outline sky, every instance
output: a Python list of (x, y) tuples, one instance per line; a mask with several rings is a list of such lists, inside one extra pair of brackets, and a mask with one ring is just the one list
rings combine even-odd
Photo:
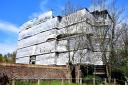
[[(32, 18), (37, 16), (42, 13), (46, 12), (50, 10), (52, 10), (54, 15), (60, 15), (62, 10), (64, 9), (65, 4), (68, 0), (0, 0), (0, 53), (4, 54), (9, 53), (10, 53), (16, 50), (17, 46), (18, 33), (20, 29), (19, 27), (24, 23)], [(77, 5), (84, 8), (88, 8), (91, 7), (91, 0), (70, 0), (73, 4)], [(123, 4), (127, 9), (128, 2), (127, 0), (118, 0), (118, 3), (116, 4)], [(119, 5), (117, 6), (121, 6), (123, 5)]]

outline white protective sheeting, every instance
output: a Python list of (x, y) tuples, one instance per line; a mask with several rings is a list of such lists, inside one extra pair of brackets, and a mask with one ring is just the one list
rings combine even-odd
[[(85, 9), (82, 10), (78, 11), (67, 16), (62, 17), (62, 19), (57, 17), (53, 18), (52, 13), (51, 11), (41, 15), (38, 17), (30, 21), (29, 21), (22, 26), (21, 25), (21, 30), (19, 34), (19, 40), (18, 45), (17, 56), (18, 60), (15, 62), (19, 63), (20, 62), (20, 58), (22, 59), (21, 63), (28, 63), (29, 61), (29, 56), (34, 55), (36, 55), (36, 64), (41, 64), (48, 65), (55, 64), (60, 65), (64, 65), (68, 62), (69, 58), (68, 51), (67, 53), (68, 44), (67, 46), (68, 43), (66, 39), (67, 35), (72, 34), (72, 36), (70, 37), (76, 36), (79, 33), (84, 33), (85, 35), (86, 36), (82, 38), (84, 39), (78, 39), (75, 37), (75, 39), (69, 38), (71, 39), (69, 45), (72, 52), (70, 52), (70, 56), (71, 56), (74, 63), (85, 63), (98, 65), (102, 65), (101, 52), (93, 52), (89, 50), (86, 49), (89, 48), (94, 48), (94, 50), (99, 51), (99, 45), (97, 42), (93, 42), (96, 40), (90, 39), (88, 38), (86, 34), (92, 34), (91, 37), (92, 38), (92, 36), (95, 37), (96, 27), (94, 27), (90, 26), (95, 24), (95, 17), (89, 12)], [(25, 57), (23, 56), (28, 56), (28, 58), (24, 59), (20, 57)], [(76, 50), (77, 48), (77, 52), (72, 50)], [(78, 50), (77, 47), (81, 49)], [(82, 49), (83, 49), (84, 47), (84, 50), (79, 50)], [(97, 24), (96, 24), (96, 25), (100, 26)], [(80, 46), (77, 45), (81, 44), (80, 45)], [(60, 34), (60, 39), (59, 37)]]
[(54, 18), (53, 18), (45, 22), (41, 23), (38, 25), (36, 25), (19, 33), (19, 39), (17, 40), (20, 40), (24, 38), (26, 38), (41, 32), (44, 31), (54, 28), (58, 27), (58, 24), (59, 22), (57, 17), (56, 17)]
[(60, 53), (58, 57), (57, 58), (57, 65), (66, 65), (68, 62), (69, 58), (68, 57), (68, 53)]
[[(75, 35), (71, 37), (70, 36), (69, 44), (70, 50), (75, 50), (89, 48), (90, 46), (89, 40), (86, 38), (86, 35), (82, 36), (84, 35), (81, 36)], [(66, 38), (63, 39), (58, 41), (57, 46), (57, 51), (60, 52), (69, 51), (67, 50), (68, 46), (68, 42)]]
[(55, 53), (49, 53), (51, 54), (47, 54), (36, 56), (36, 64), (37, 64), (50, 65), (55, 64)]
[(58, 30), (58, 34), (65, 34), (69, 33), (73, 34), (78, 33), (87, 33), (85, 34), (93, 33), (93, 31), (92, 27), (88, 24), (86, 22), (85, 20), (85, 22), (77, 23), (77, 25), (75, 24), (72, 25), (67, 27), (61, 28), (62, 29)]
[(33, 51), (33, 48), (29, 49), (31, 48), (27, 49), (17, 50), (16, 58), (25, 57), (23, 56), (28, 56), (32, 55)]
[(60, 52), (67, 51), (67, 40), (60, 40), (62, 41), (58, 41), (57, 48), (57, 52)]
[(93, 55), (89, 57), (93, 60), (92, 61), (91, 63), (95, 65), (103, 65), (102, 59), (101, 55), (102, 57), (101, 52), (93, 52), (92, 55), (93, 53)]
[[(70, 60), (75, 64), (79, 63), (88, 64), (103, 65), (103, 63), (101, 57), (101, 53), (99, 52), (91, 52), (87, 51), (87, 49), (83, 50), (79, 50), (75, 52), (71, 51), (73, 52), (70, 52), (70, 55), (71, 59)], [(68, 52), (64, 52), (66, 53), (59, 53), (58, 57), (57, 58), (57, 65), (66, 65), (67, 62), (68, 64), (69, 56)]]
[(24, 57), (22, 58), (16, 58), (16, 63), (29, 64), (29, 57)]
[(28, 47), (17, 50), (17, 57), (20, 57), (34, 55), (42, 54), (46, 53), (55, 52), (55, 41), (51, 41), (49, 42), (41, 43), (41, 44)]
[(86, 21), (87, 17), (88, 18), (90, 19), (94, 17), (90, 14), (89, 13), (86, 9), (84, 9), (79, 11), (78, 11), (67, 16), (63, 17), (61, 23), (59, 24), (59, 28), (62, 28), (66, 26), (74, 24), (79, 22)]
[(20, 27), (21, 29), (20, 33), (21, 32), (25, 30), (30, 27), (31, 27), (35, 25), (39, 25), (37, 24), (42, 23), (52, 18), (53, 17), (52, 12), (53, 11), (49, 11), (47, 12), (46, 12), (42, 14), (37, 17), (36, 17), (33, 19), (25, 23)]
[(51, 29), (53, 30), (43, 32), (43, 33), (38, 34), (34, 36), (21, 40), (18, 42), (18, 49), (21, 48), (29, 46), (43, 42), (46, 42), (48, 39), (53, 38), (55, 39), (57, 35), (56, 34), (56, 29)]

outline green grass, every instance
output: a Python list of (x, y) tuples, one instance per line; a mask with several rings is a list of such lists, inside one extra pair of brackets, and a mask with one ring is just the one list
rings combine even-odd
[[(15, 85), (37, 85), (37, 81), (35, 80), (24, 81), (22, 80), (17, 80), (15, 83)], [(61, 85), (62, 82), (61, 81), (53, 80), (48, 81), (44, 80), (41, 80), (40, 85)], [(66, 81), (64, 81), (63, 85), (80, 85), (76, 83), (69, 83)], [(10, 84), (8, 85), (11, 85), (11, 81)], [(84, 85), (86, 84), (81, 84)]]
[[(59, 81), (54, 81), (52, 82), (41, 82), (41, 84), (39, 85), (61, 85), (61, 82)], [(73, 83), (64, 82), (63, 85), (79, 85), (81, 84)], [(84, 83), (83, 85), (85, 85)]]

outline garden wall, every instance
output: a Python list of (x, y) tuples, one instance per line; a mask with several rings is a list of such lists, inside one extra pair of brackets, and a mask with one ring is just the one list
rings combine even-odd
[(14, 79), (14, 78), (17, 79), (50, 79), (67, 78), (68, 68), (67, 70), (66, 66), (54, 66), (42, 65), (38, 65), (22, 64), (12, 64), (4, 63), (0, 63), (0, 73), (2, 73), (6, 74), (9, 78)]

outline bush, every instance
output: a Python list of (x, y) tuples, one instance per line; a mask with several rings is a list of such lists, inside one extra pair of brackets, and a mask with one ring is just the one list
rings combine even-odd
[(7, 85), (9, 83), (9, 79), (8, 76), (3, 73), (0, 73), (0, 85)]
[[(125, 77), (123, 70), (124, 69), (113, 69), (112, 72), (112, 76), (111, 74), (112, 79), (116, 79), (117, 82), (121, 84), (124, 84), (126, 80)], [(126, 74), (126, 76), (127, 76), (127, 75)]]
[[(84, 82), (90, 85), (92, 84), (93, 85), (93, 81), (94, 75), (88, 75), (88, 76), (84, 78), (83, 82)], [(95, 76), (95, 79), (96, 85), (98, 85), (102, 82), (102, 78), (98, 77), (100, 76)]]

